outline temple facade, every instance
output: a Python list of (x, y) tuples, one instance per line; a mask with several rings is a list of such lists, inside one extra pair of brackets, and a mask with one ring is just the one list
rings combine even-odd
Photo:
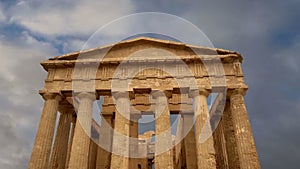
[[(247, 89), (241, 67), (242, 57), (238, 52), (221, 49), (189, 45), (183, 43), (143, 37), (139, 37), (114, 44), (67, 54), (48, 59), (40, 64), (48, 73), (43, 90), (38, 91), (45, 101), (29, 164), (29, 169), (127, 169), (259, 169), (260, 165), (244, 99)], [(140, 120), (144, 115), (150, 115), (154, 117), (155, 129), (139, 134)], [(177, 118), (176, 123), (171, 123), (170, 118), (174, 114)], [(100, 122), (92, 118), (95, 113), (100, 117)], [(95, 104), (100, 108), (96, 111)], [(209, 103), (208, 97), (213, 98)]]

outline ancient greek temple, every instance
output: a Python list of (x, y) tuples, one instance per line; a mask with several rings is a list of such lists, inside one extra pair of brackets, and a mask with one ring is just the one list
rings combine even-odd
[[(44, 104), (29, 164), (29, 169), (153, 169), (259, 169), (260, 165), (244, 99), (247, 89), (241, 67), (243, 57), (237, 52), (221, 49), (190, 45), (184, 43), (143, 37), (120, 41), (115, 44), (84, 50), (51, 58), (41, 63), (42, 67), (48, 72), (44, 87), (39, 93), (44, 98)], [(147, 116), (153, 117), (154, 129), (149, 130), (142, 124), (141, 119)], [(176, 116), (176, 123), (171, 122), (171, 117)], [(93, 117), (96, 113), (98, 120)]]

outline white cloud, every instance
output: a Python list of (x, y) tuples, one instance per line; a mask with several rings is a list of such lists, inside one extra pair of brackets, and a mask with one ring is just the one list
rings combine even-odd
[(1, 136), (0, 143), (1, 147), (0, 162), (0, 168), (4, 168), (11, 169), (15, 168), (17, 169), (26, 168), (26, 160), (30, 151), (28, 143), (19, 135), (18, 130), (9, 114), (0, 114), (0, 118), (1, 122), (0, 124)]
[[(35, 132), (38, 126), (43, 101), (38, 94), (38, 90), (42, 89), (45, 76), (45, 72), (41, 67), (39, 63), (47, 58), (44, 56), (54, 56), (58, 54), (57, 49), (50, 43), (38, 40), (25, 31), (20, 36), (13, 40), (6, 36), (4, 31), (0, 38), (0, 49), (1, 53), (0, 58), (0, 89), (0, 125), (1, 129), (0, 142), (1, 149), (0, 162), (0, 168), (15, 168), (17, 169), (26, 168), (30, 155), (34, 138)], [(64, 51), (80, 50), (85, 40), (77, 39), (76, 36), (89, 35), (95, 31), (104, 24), (114, 19), (128, 14), (133, 9), (130, 0), (119, 1), (118, 3), (110, 1), (60, 1), (56, 0), (52, 1), (48, 1), (41, 4), (40, 1), (32, 0), (27, 1), (20, 1), (17, 5), (10, 8), (5, 14), (11, 23), (19, 24), (25, 27), (31, 33), (37, 34), (47, 38), (57, 45), (62, 45)], [(64, 35), (71, 36), (64, 40), (58, 39), (55, 37)], [(4, 13), (0, 9), (0, 21), (5, 20)]]
[(83, 45), (84, 47), (85, 41), (86, 40), (83, 40), (71, 38), (72, 39), (65, 40), (62, 42), (64, 51), (71, 52), (82, 50)]
[[(57, 51), (53, 48), (51, 44), (45, 42), (41, 42), (35, 39), (27, 33), (23, 32), (22, 36), (18, 39), (21, 42), (11, 42), (4, 37), (5, 36), (0, 37), (0, 48), (1, 54), (0, 71), (0, 75), (6, 79), (4, 80), (10, 81), (14, 80), (19, 77), (17, 77), (13, 74), (17, 64), (19, 64), (29, 59), (43, 59), (43, 57), (50, 55), (57, 54)], [(21, 65), (24, 66), (26, 65)]]
[(45, 73), (42, 69), (39, 63), (47, 58), (45, 56), (52, 56), (58, 54), (57, 50), (49, 43), (36, 40), (36, 39), (24, 32), (20, 38), (16, 41), (20, 41), (22, 43), (8, 41), (6, 38), (0, 38), (0, 52), (1, 50), (0, 75), (1, 83), (0, 85), (1, 89), (5, 89), (0, 91), (0, 96), (3, 95), (16, 106), (23, 106), (34, 105), (36, 100), (32, 100), (33, 97), (42, 86), (43, 80)]
[(18, 23), (24, 26), (30, 30), (41, 34), (48, 35), (59, 35), (82, 34), (89, 34), (94, 32), (101, 26), (110, 21), (117, 18), (128, 14), (133, 11), (133, 6), (129, 0), (115, 1), (97, 1), (89, 0), (85, 1), (81, 0), (73, 1), (60, 1), (56, 0), (50, 1), (45, 1), (42, 3), (36, 0), (31, 0), (24, 2), (20, 3), (11, 9), (11, 21)]
[(0, 49), (1, 53), (0, 58), (1, 62), (0, 63), (0, 108), (0, 131), (1, 129), (0, 142), (1, 151), (0, 158), (0, 168), (5, 168), (10, 169), (14, 168), (19, 169), (27, 167), (27, 163), (30, 156), (33, 140), (34, 142), (34, 133), (38, 124), (40, 116), (42, 104), (42, 100), (37, 91), (42, 88), (45, 73), (39, 64), (39, 62), (45, 60), (47, 55), (56, 55), (57, 51), (51, 44), (37, 40), (25, 32), (18, 39), (12, 42), (12, 41), (4, 36), (0, 36)]

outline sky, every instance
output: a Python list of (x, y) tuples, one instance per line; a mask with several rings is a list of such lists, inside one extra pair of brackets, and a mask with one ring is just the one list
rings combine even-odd
[[(300, 85), (300, 66), (300, 21), (300, 0), (273, 0), (257, 1), (223, 0), (218, 1), (204, 0), (153, 0), (149, 1), (133, 0), (124, 0), (120, 1), (110, 0), (93, 1), (89, 0), (53, 0), (49, 1), (29, 0), (0, 0), (0, 7), (0, 134), (0, 169), (18, 169), (27, 168), (44, 101), (38, 94), (38, 90), (43, 88), (43, 84), (46, 74), (39, 63), (48, 58), (70, 52), (80, 50), (89, 37), (100, 27), (120, 17), (139, 12), (160, 12), (175, 15), (185, 19), (192, 23), (204, 32), (215, 47), (233, 50), (242, 54), (244, 58), (242, 67), (246, 82), (249, 87), (245, 100), (251, 123), (262, 168), (283, 169), (281, 168), (298, 169), (300, 157)], [(108, 30), (100, 43), (106, 44), (112, 41), (109, 37), (123, 34), (131, 28), (124, 25), (124, 29)], [(152, 23), (135, 24), (135, 28)]]

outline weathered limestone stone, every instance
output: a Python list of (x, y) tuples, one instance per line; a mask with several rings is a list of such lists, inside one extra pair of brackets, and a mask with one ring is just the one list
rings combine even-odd
[(186, 153), (185, 149), (184, 140), (182, 140), (181, 145), (181, 154), (180, 155), (181, 165), (176, 168), (180, 169), (185, 167), (186, 168), (187, 168), (186, 159)]
[[(130, 39), (111, 45), (67, 54), (49, 59), (41, 63), (44, 68), (48, 73), (44, 88), (40, 93), (44, 95), (45, 103), (29, 165), (30, 169), (62, 168), (77, 169), (97, 168), (126, 169), (151, 169), (153, 164), (157, 169), (192, 169), (197, 168), (210, 169), (222, 168), (239, 169), (260, 168), (253, 137), (243, 98), (244, 90), (248, 88), (244, 81), (241, 65), (243, 58), (239, 53), (223, 49), (209, 48), (162, 40), (143, 37)], [(210, 118), (214, 119), (215, 115), (208, 113), (207, 96), (212, 89), (223, 89), (225, 80), (228, 100), (221, 121), (212, 136)], [(137, 121), (133, 122), (131, 116), (136, 110), (142, 115), (156, 115), (156, 132), (151, 131), (148, 139), (137, 135), (138, 125)], [(92, 119), (92, 104), (95, 97), (94, 93), (105, 98), (102, 104), (102, 113), (112, 115), (104, 118), (108, 124), (107, 126), (97, 125)], [(56, 137), (52, 148), (57, 112), (64, 105), (72, 105), (68, 110), (76, 111), (72, 118), (71, 130), (63, 123), (64, 113), (60, 118)], [(178, 114), (182, 115), (177, 127), (178, 131), (175, 135), (171, 135), (170, 120), (170, 114)], [(105, 149), (98, 147), (90, 140), (92, 128), (94, 137), (100, 135), (98, 143), (106, 145)], [(74, 93), (79, 91), (92, 91), (93, 94), (87, 93), (79, 93), (79, 99), (72, 99)], [(216, 108), (222, 103), (216, 99), (212, 106)], [(188, 75), (189, 71), (182, 68), (182, 62), (189, 68), (192, 74)], [(182, 136), (182, 130), (187, 134), (183, 141), (178, 141)], [(202, 89), (190, 93), (190, 97), (187, 97), (189, 90)], [(138, 143), (134, 140), (130, 141), (129, 137), (139, 138)], [(156, 135), (156, 142), (151, 141), (152, 134)], [(131, 158), (142, 154), (144, 158)], [(195, 126), (195, 134), (193, 127), (189, 130), (189, 124)], [(213, 62), (214, 58), (219, 59), (221, 62)], [(123, 91), (115, 95), (115, 91)], [(135, 77), (129, 77), (132, 72)], [(149, 99), (152, 93), (154, 99)], [(114, 130), (107, 130), (107, 128), (114, 128)], [(195, 54), (194, 49), (200, 52)], [(173, 54), (177, 57), (168, 57)], [(61, 97), (66, 99), (60, 101)], [(107, 54), (102, 58), (103, 53)], [(82, 58), (77, 58), (81, 54)]]
[[(198, 169), (216, 169), (215, 149), (214, 148), (213, 137), (209, 135), (212, 133), (209, 119), (209, 115), (207, 101), (207, 97), (209, 93), (209, 92), (205, 90), (201, 91), (196, 90), (191, 92), (191, 96), (192, 96), (194, 100), (195, 114), (195, 126), (196, 130), (195, 134), (196, 140), (197, 159), (197, 163)], [(205, 140), (200, 140), (205, 138), (202, 138), (208, 136), (210, 137)]]
[(71, 133), (69, 138), (68, 147), (66, 161), (65, 167), (66, 166), (65, 168), (68, 168), (69, 167), (69, 163), (71, 151), (72, 145), (73, 140), (75, 131), (76, 119), (77, 118), (73, 116), (72, 118), (71, 127)]
[(172, 143), (172, 139), (170, 123), (170, 112), (168, 107), (168, 103), (167, 99), (165, 95), (162, 91), (156, 91), (152, 93), (155, 100), (155, 110), (156, 124), (155, 122), (156, 127), (155, 148), (155, 168), (158, 169), (173, 169), (173, 158)]
[(61, 100), (61, 96), (57, 94), (49, 93), (47, 93), (43, 95), (43, 96), (45, 100), (44, 106), (40, 122), (35, 141), (31, 157), (29, 163), (29, 169), (44, 169), (48, 167), (49, 162), (50, 154), (53, 138), (55, 126), (55, 123), (58, 109), (59, 101)]
[(77, 117), (74, 136), (72, 146), (69, 164), (69, 168), (72, 169), (87, 169), (88, 167), (88, 161), (90, 141), (91, 132), (92, 114), (93, 103), (95, 95), (90, 93), (87, 93), (83, 92), (78, 95), (78, 96), (80, 100)]
[(183, 115), (183, 133), (187, 135), (183, 138), (185, 153), (186, 157), (185, 157), (187, 169), (197, 169), (197, 160), (196, 143), (194, 129), (194, 124), (193, 115)]
[(113, 150), (111, 160), (111, 169), (118, 169), (120, 168), (125, 169), (129, 168), (129, 146), (130, 124), (130, 101), (127, 93), (120, 92), (115, 95), (114, 94), (116, 101), (116, 110), (115, 119), (114, 132), (112, 150)]
[(96, 169), (108, 169), (110, 168), (111, 160), (111, 149), (112, 145), (113, 129), (113, 114), (107, 115), (102, 114), (102, 119), (103, 121), (100, 128), (99, 139), (99, 145), (97, 148), (97, 154)]
[(69, 109), (63, 108), (65, 109), (61, 111), (58, 125), (57, 129), (56, 134), (54, 145), (52, 152), (50, 167), (52, 169), (63, 169), (65, 168), (67, 152), (69, 136), (71, 123), (72, 117), (72, 115), (74, 111), (70, 108)]
[(224, 112), (222, 117), (223, 123), (222, 127), (223, 127), (224, 134), (226, 146), (226, 151), (228, 159), (228, 167), (231, 169), (240, 169), (239, 158), (237, 150), (237, 146), (236, 137), (234, 132), (234, 128), (232, 119), (232, 115), (230, 109), (230, 103), (228, 100), (225, 105), (225, 107)]
[(98, 147), (94, 140), (92, 139), (90, 139), (90, 143), (89, 156), (88, 168), (91, 169), (95, 169), (96, 167), (97, 151), (97, 147)]
[(180, 115), (178, 118), (177, 116), (177, 130), (175, 135), (173, 139), (174, 139), (173, 144), (174, 145), (173, 150), (173, 163), (174, 169), (181, 169), (184, 165), (185, 167), (185, 154), (184, 143), (182, 139), (184, 135), (183, 130), (184, 128), (183, 123), (183, 119)]
[(132, 169), (138, 169), (138, 160), (139, 162), (138, 155), (139, 151), (138, 140), (138, 121), (141, 115), (138, 113), (136, 114), (131, 114), (131, 118), (130, 125), (131, 123), (130, 130), (130, 155), (129, 168)]
[(259, 169), (260, 165), (255, 145), (251, 127), (249, 120), (247, 111), (245, 106), (244, 99), (243, 95), (245, 94), (245, 90), (235, 90), (231, 92), (233, 93), (229, 93), (230, 97), (230, 105), (232, 117), (232, 120), (234, 131), (236, 141), (236, 145), (240, 167), (242, 169)]
[(218, 124), (218, 125), (213, 134), (214, 144), (216, 153), (216, 157), (217, 167), (219, 169), (229, 169), (228, 162), (227, 154), (226, 149), (226, 145), (223, 128), (223, 119), (221, 119)]

